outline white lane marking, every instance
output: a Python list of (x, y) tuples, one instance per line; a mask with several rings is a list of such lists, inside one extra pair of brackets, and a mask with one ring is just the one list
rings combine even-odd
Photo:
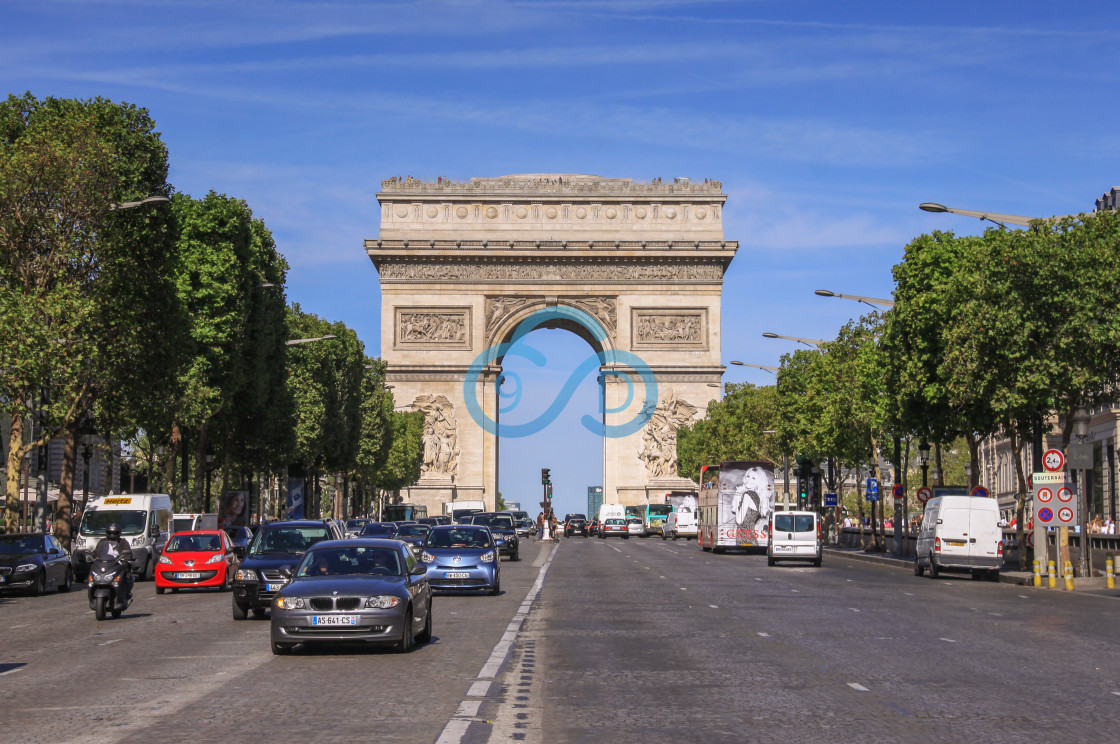
[(849, 608), (850, 611), (856, 612), (858, 613), (862, 611), (856, 608)]
[[(508, 626), (507, 631), (493, 649), (468, 692), (468, 697), (473, 697), (472, 692), (478, 689), (478, 684), (484, 682), (488, 685), (496, 677), (510, 650), (524, 621), (527, 617), (535, 600), (542, 588), (544, 579), (561, 544), (557, 543), (548, 554), (539, 571), (536, 579)], [(447, 723), (437, 740), (437, 744), (457, 744), (462, 741), (472, 720), (477, 716), (483, 700), (462, 700), (457, 711)]]
[(757, 581), (763, 581), (763, 579), (759, 577), (755, 577), (754, 580)]
[(711, 605), (710, 603), (709, 607), (714, 609), (718, 609), (718, 606), (716, 605)]
[(659, 578), (662, 579), (666, 579), (666, 576), (662, 575), (659, 575)]
[(794, 589), (790, 591), (793, 593), (800, 593), (800, 590)]
[(846, 579), (846, 582), (853, 582), (853, 580), (851, 579)]
[(650, 567), (648, 566), (643, 566), (644, 569), (649, 570), (650, 570)]
[(853, 689), (857, 691), (865, 692), (870, 691), (866, 687), (854, 682), (850, 682), (846, 684)]
[(1120, 691), (1112, 691), (1111, 694), (1115, 695), (1120, 696)]
[(763, 632), (758, 632), (758, 635), (762, 637), (767, 638), (771, 637), (770, 634)]
[(3, 676), (11, 674), (22, 671), (23, 667), (17, 667), (4, 672), (0, 672), (0, 676)]
[(946, 642), (952, 643), (956, 643), (957, 641), (953, 639), (947, 638), (941, 637), (943, 638), (939, 638), (939, 640)]
[(100, 646), (105, 646), (110, 645), (114, 643), (119, 642), (124, 639), (114, 639), (98, 644)]
[(22, 625), (10, 626), (10, 629), (16, 629), (26, 627), (28, 627), (32, 624), (20, 624)]
[(609, 545), (608, 543), (608, 547), (609, 547), (617, 552), (621, 553), (622, 551), (618, 548), (612, 545)]
[(914, 596), (913, 593), (905, 592), (903, 593), (907, 596)]
[(467, 693), (467, 696), (474, 697), (486, 697), (488, 693), (491, 683), (490, 681), (480, 680), (472, 684)]
[(680, 587), (681, 590), (687, 590), (687, 588), (685, 587)]
[(1016, 595), (1020, 598), (1026, 599), (1029, 597), (1026, 595)]
[(1004, 616), (1002, 614), (1002, 613), (991, 612), (987, 613), (993, 616), (1000, 617)]

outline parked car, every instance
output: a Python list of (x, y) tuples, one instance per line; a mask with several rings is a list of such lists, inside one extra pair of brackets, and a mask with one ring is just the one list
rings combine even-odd
[(369, 522), (363, 528), (360, 534), (361, 537), (378, 538), (392, 538), (396, 533), (399, 526), (392, 522)]
[(425, 542), (421, 555), (421, 561), (427, 568), (427, 575), (430, 585), (436, 589), (483, 589), (494, 595), (500, 594), (500, 560), (493, 537), (487, 527), (472, 525), (443, 525), (434, 528)]
[(698, 532), (698, 528), (696, 514), (687, 507), (682, 508), (669, 514), (662, 528), (662, 538), (665, 539), (670, 537), (674, 540), (683, 537), (696, 539)]
[(767, 560), (768, 566), (774, 566), (778, 560), (809, 560), (816, 566), (821, 566), (823, 553), (822, 546), (820, 516), (814, 511), (784, 511), (771, 513), (768, 531)]
[(941, 570), (957, 570), (970, 571), (974, 579), (984, 577), (997, 582), (1003, 561), (1002, 531), (998, 528), (999, 514), (997, 500), (960, 495), (945, 495), (932, 498), (927, 503), (917, 541), (914, 574), (920, 577), (928, 567), (931, 578), (936, 578)]
[(520, 537), (531, 537), (536, 534), (536, 525), (533, 519), (527, 518), (517, 520), (516, 524), (517, 532)]
[(626, 519), (622, 518), (606, 518), (603, 522), (599, 532), (599, 537), (603, 539), (609, 536), (619, 536), (625, 538), (629, 538), (629, 532)]
[(0, 591), (24, 591), (32, 595), (39, 595), (54, 587), (61, 592), (70, 592), (73, 579), (73, 569), (70, 556), (51, 534), (35, 533), (21, 534), (13, 533), (0, 535)]
[(631, 536), (646, 537), (646, 531), (645, 526), (641, 519), (637, 517), (630, 517), (625, 519), (628, 533)]
[(239, 526), (234, 527), (229, 527), (224, 529), (232, 544), (234, 553), (240, 560), (244, 558), (248, 550), (249, 544), (253, 536), (253, 531), (247, 527)]
[(418, 555), (421, 551), (424, 542), (432, 527), (428, 525), (415, 523), (400, 526), (392, 538), (403, 541), (410, 546), (414, 553)]
[(292, 520), (271, 522), (261, 527), (252, 540), (246, 557), (234, 574), (232, 611), (234, 620), (244, 620), (250, 609), (255, 617), (263, 617), (276, 595), (290, 580), (293, 571), (309, 548), (318, 542), (335, 539), (335, 534), (331, 526), (323, 520)]
[(499, 512), (483, 512), (472, 515), (470, 519), (470, 524), (485, 526), (489, 528), (494, 538), (500, 554), (504, 554), (514, 561), (519, 561), (519, 538), (511, 514)]
[(574, 518), (566, 522), (564, 530), (565, 537), (570, 537), (576, 535), (583, 535), (585, 538), (589, 536), (587, 523), (585, 519)]
[(395, 540), (358, 538), (339, 541), (323, 541), (308, 550), (288, 583), (274, 598), (270, 622), (271, 647), (274, 654), (287, 654), (298, 644), (344, 643), (361, 642), (392, 645), (399, 653), (411, 650), (414, 640), (429, 642), (432, 636), (432, 594), (424, 565), (418, 562), (406, 546)]
[(168, 588), (177, 593), (181, 588), (215, 588), (223, 592), (230, 588), (239, 561), (233, 550), (233, 544), (223, 530), (209, 530), (176, 532), (168, 541), (156, 565), (154, 576), (157, 594), (163, 594)]

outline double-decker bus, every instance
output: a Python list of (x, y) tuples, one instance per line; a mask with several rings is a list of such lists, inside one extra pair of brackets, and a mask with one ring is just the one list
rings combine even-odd
[(427, 506), (421, 505), (404, 503), (400, 504), (385, 505), (383, 508), (382, 521), (390, 522), (395, 521), (414, 521), (428, 516)]
[(766, 547), (769, 518), (774, 509), (775, 498), (774, 485), (774, 463), (767, 461), (724, 461), (718, 467), (709, 466), (702, 469), (698, 519), (698, 543), (702, 549), (720, 552), (729, 547)]

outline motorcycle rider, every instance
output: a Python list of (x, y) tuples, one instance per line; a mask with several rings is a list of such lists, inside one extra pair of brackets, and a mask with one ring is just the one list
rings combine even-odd
[(94, 555), (114, 558), (126, 567), (125, 577), (127, 581), (126, 596), (131, 597), (134, 580), (132, 576), (131, 565), (133, 555), (128, 540), (121, 538), (121, 527), (115, 522), (109, 524), (106, 529), (105, 537), (98, 542), (94, 550)]

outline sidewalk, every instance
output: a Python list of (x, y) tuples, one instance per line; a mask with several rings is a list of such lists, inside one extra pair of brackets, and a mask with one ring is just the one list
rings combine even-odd
[[(825, 545), (824, 552), (831, 555), (913, 571), (913, 557), (903, 558), (888, 552), (883, 553), (867, 552), (857, 547), (838, 547)], [(1074, 578), (1075, 593), (1120, 599), (1120, 582), (1116, 582), (1118, 587), (1110, 590), (1106, 586), (1106, 580), (1103, 576), (1090, 578)], [(1000, 573), (1000, 583), (1033, 587), (1033, 572), (1003, 569)], [(1049, 590), (1047, 584), (1047, 577), (1043, 576), (1042, 590), (1052, 591), (1064, 591), (1064, 579), (1058, 577), (1058, 588)], [(963, 576), (965, 574), (950, 574)]]

